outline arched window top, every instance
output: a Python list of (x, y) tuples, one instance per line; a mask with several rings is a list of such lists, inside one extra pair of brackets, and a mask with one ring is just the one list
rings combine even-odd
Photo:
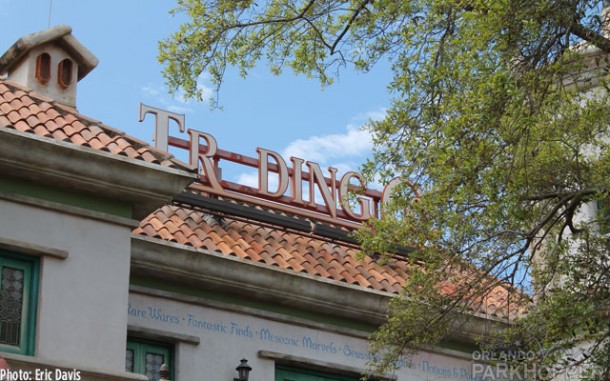
[(51, 78), (51, 56), (47, 53), (42, 53), (37, 57), (36, 62), (36, 77), (38, 81), (42, 84), (46, 84)]
[(68, 88), (71, 84), (73, 79), (72, 77), (73, 69), (73, 63), (70, 59), (66, 58), (59, 63), (58, 68), (58, 83), (61, 88), (64, 89)]

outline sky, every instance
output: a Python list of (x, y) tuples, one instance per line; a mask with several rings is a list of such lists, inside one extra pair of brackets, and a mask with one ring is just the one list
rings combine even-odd
[[(171, 35), (186, 18), (182, 15), (173, 16), (168, 12), (176, 5), (175, 1), (145, 0), (0, 0), (0, 23), (3, 27), (0, 36), (0, 54), (7, 50), (19, 37), (61, 24), (71, 25), (74, 36), (101, 61), (78, 85), (77, 104), (78, 112), (153, 144), (154, 121), (150, 114), (141, 124), (138, 120), (138, 107), (140, 102), (151, 106), (185, 114), (187, 127), (209, 133), (216, 138), (219, 148), (256, 158), (257, 146), (278, 152), (288, 161), (291, 155), (320, 164), (323, 169), (333, 165), (341, 173), (357, 169), (372, 153), (370, 135), (360, 127), (370, 118), (380, 119), (390, 104), (387, 86), (392, 76), (388, 65), (380, 65), (371, 72), (363, 73), (344, 70), (334, 85), (323, 89), (316, 80), (294, 75), (289, 69), (279, 76), (272, 75), (264, 61), (243, 79), (230, 69), (219, 95), (220, 110), (211, 110), (208, 103), (199, 103), (172, 96), (165, 85), (161, 65), (157, 62), (158, 41)], [(253, 169), (221, 164), (224, 178), (255, 187), (257, 179)], [(174, 126), (169, 135), (180, 136), (180, 132)], [(182, 158), (182, 152), (171, 152)], [(210, 86), (204, 77), (203, 86)]]

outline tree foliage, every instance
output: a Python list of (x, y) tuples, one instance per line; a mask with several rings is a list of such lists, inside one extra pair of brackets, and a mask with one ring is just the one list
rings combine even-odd
[(209, 72), (214, 83), (220, 87), (228, 64), (239, 68), (243, 76), (262, 59), (277, 74), (287, 67), (329, 85), (343, 67), (367, 71), (381, 59), (391, 62), (394, 76), (389, 88), (394, 98), (384, 120), (370, 123), (376, 151), (365, 170), (386, 180), (398, 176), (420, 188), (419, 198), (396, 197), (384, 219), (372, 221), (359, 232), (366, 253), (384, 253), (395, 244), (418, 248), (412, 258), (412, 272), (401, 296), (394, 300), (388, 321), (372, 338), (379, 368), (388, 367), (401, 355), (456, 335), (479, 314), (497, 307), (510, 322), (502, 337), (493, 338), (537, 355), (527, 360), (559, 370), (577, 366), (591, 370), (586, 376), (610, 379), (610, 264), (609, 241), (604, 234), (608, 213), (602, 206), (610, 201), (609, 105), (606, 71), (610, 48), (599, 1), (551, 0), (266, 0), (179, 0), (176, 12), (185, 12), (190, 19), (173, 35), (160, 43), (160, 56), (170, 88), (183, 89), (188, 97), (201, 97), (196, 81), (203, 72)]

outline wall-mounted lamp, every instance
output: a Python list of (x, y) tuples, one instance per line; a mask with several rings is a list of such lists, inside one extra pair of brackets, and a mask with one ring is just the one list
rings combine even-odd
[(249, 375), (249, 374), (252, 369), (247, 363), (247, 361), (244, 357), (236, 368), (238, 372), (238, 378), (235, 378), (234, 381), (248, 381)]

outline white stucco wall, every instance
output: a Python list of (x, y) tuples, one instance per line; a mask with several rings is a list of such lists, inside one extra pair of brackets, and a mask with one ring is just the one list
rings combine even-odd
[(124, 312), (127, 304), (129, 283), (130, 237), (130, 228), (74, 215), (65, 214), (52, 210), (0, 199), (0, 238), (26, 242), (41, 246), (68, 251), (68, 256), (65, 260), (42, 255), (36, 335), (35, 357), (59, 361), (77, 366), (124, 371), (127, 316)]
[[(367, 343), (364, 338), (351, 336), (329, 330), (319, 329), (291, 323), (288, 317), (284, 322), (243, 313), (212, 308), (203, 305), (131, 292), (129, 299), (129, 322), (131, 326), (173, 334), (200, 337), (200, 344), (178, 343), (175, 377), (177, 381), (204, 379), (210, 381), (226, 381), (237, 377), (236, 367), (242, 358), (246, 358), (252, 367), (251, 380), (275, 380), (275, 359), (259, 357), (259, 351), (267, 351), (299, 358), (337, 368), (346, 367), (364, 372), (367, 365)], [(483, 379), (473, 375), (472, 363), (466, 356), (462, 358), (441, 354), (422, 351), (413, 361), (411, 366), (400, 369), (396, 374), (398, 380), (421, 380), (470, 381)]]

